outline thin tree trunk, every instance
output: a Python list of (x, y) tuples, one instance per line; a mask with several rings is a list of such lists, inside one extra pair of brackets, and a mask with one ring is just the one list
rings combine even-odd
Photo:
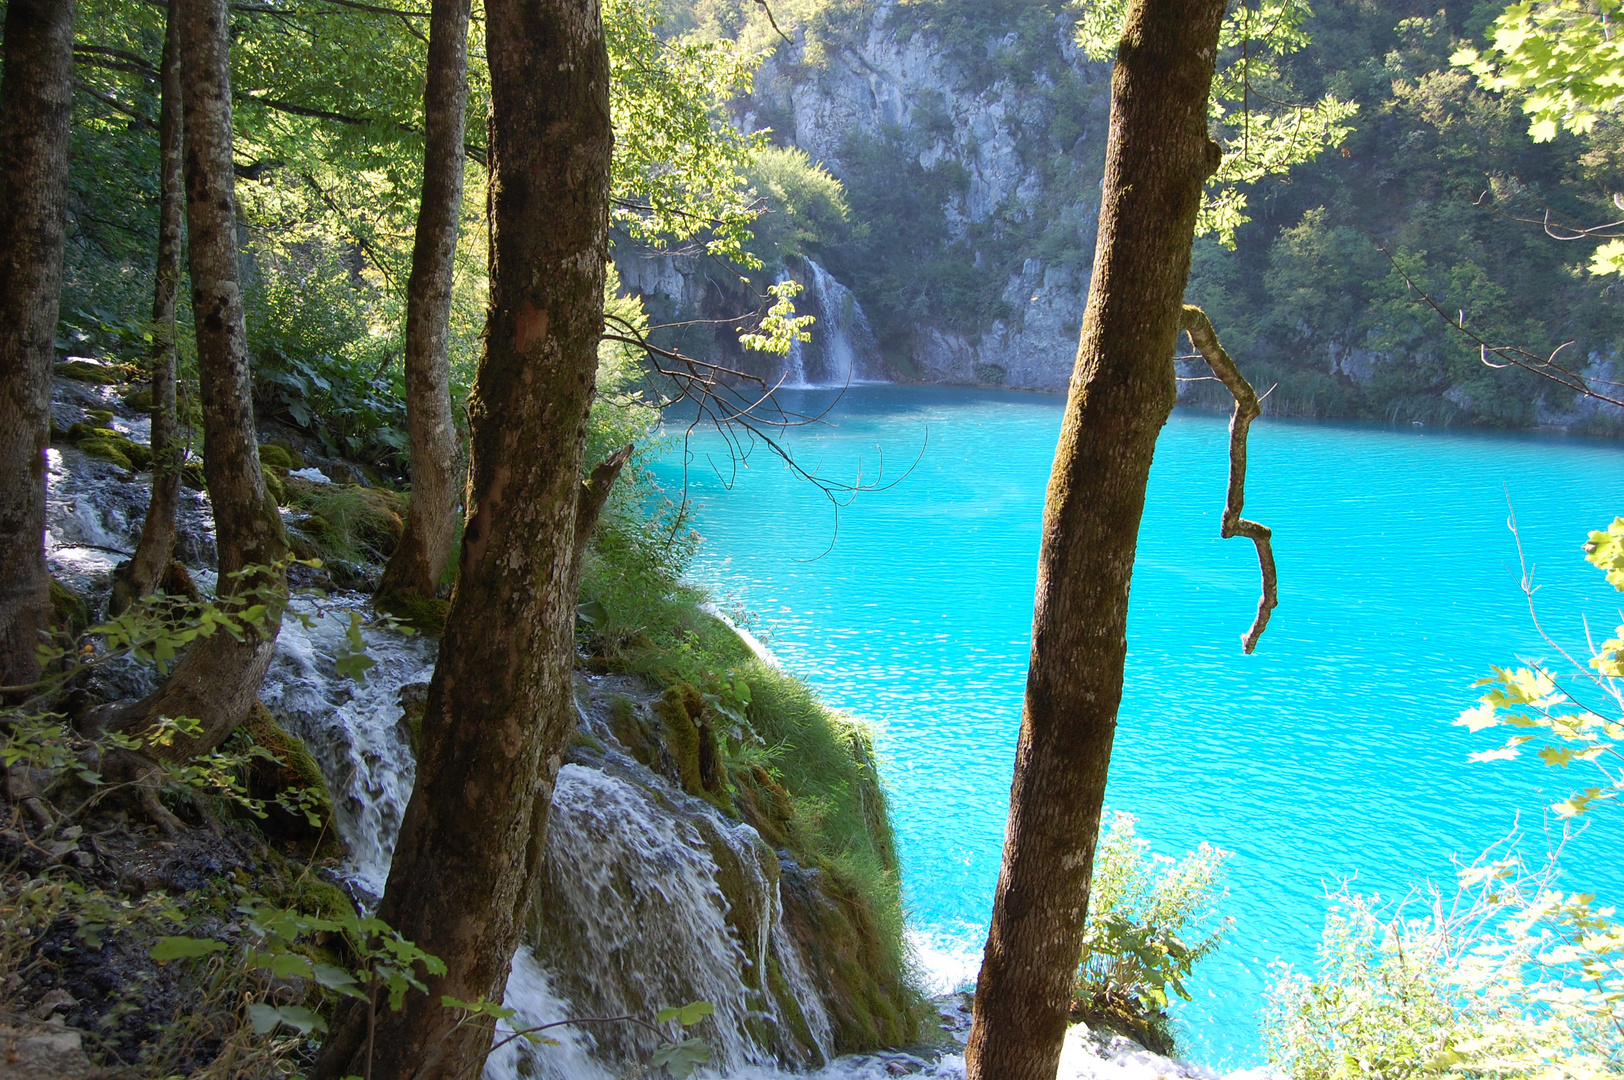
[(285, 539), (278, 510), (265, 489), (253, 419), (236, 228), (229, 71), (227, 0), (174, 0), (180, 46), (187, 223), (204, 431), (204, 471), (215, 519), (218, 556), (218, 594), (224, 606), (267, 602), (271, 609), (258, 630), (250, 627), (240, 640), (224, 631), (195, 641), (160, 688), (145, 701), (113, 709), (111, 727), (137, 731), (160, 717), (196, 719), (202, 723), (197, 735), (142, 749), (147, 757), (179, 761), (211, 749), (231, 733), (255, 701), (274, 648), (280, 600), (286, 596)]
[(395, 592), (434, 597), (451, 548), (458, 491), (456, 468), (458, 449), (449, 385), (448, 339), (454, 263), (463, 190), (469, 0), (432, 0), (425, 97), (425, 171), (407, 298), (404, 359), (411, 458), (411, 499), (403, 536), (385, 569), (378, 592), (382, 599)]
[(1047, 496), (1036, 596), (1031, 661), (1017, 751), (1005, 847), (966, 1057), (970, 1080), (1054, 1080), (1078, 965), (1095, 847), (1124, 671), (1130, 578), (1155, 442), (1177, 396), (1173, 360), (1201, 188), (1218, 164), (1218, 148), (1207, 136), (1207, 105), (1224, 0), (1132, 0), (1117, 56), (1097, 250), (1074, 375)]
[(174, 0), (170, 0), (162, 59), (159, 133), (160, 153), (160, 208), (153, 311), (151, 435), (153, 474), (151, 498), (135, 554), (114, 587), (112, 602), (116, 613), (135, 599), (155, 593), (172, 559), (176, 537), (183, 446), (178, 434), (176, 392), (176, 314), (182, 270), (184, 198), (179, 40)]
[(49, 438), (49, 403), (60, 298), (72, 105), (71, 79), (74, 0), (11, 0), (6, 9), (0, 99), (0, 324), (0, 686), (29, 684), (38, 676), (37, 646), (50, 621), (49, 573), (44, 556), (45, 506), (45, 452)]
[(423, 723), (423, 750), (379, 916), (446, 964), (446, 975), (428, 980), (428, 994), (408, 993), (401, 1012), (380, 1011), (374, 1036), (366, 1038), (365, 1009), (354, 1009), (328, 1040), (316, 1076), (366, 1075), (366, 1046), (375, 1048), (370, 1075), (393, 1078), (474, 1078), (492, 1042), (489, 1028), (440, 1005), (441, 997), (500, 1000), (537, 878), (554, 783), (574, 715), (572, 668), (579, 569), (575, 541), (587, 420), (594, 388), (608, 245), (610, 123), (608, 58), (597, 0), (487, 0), (487, 43), (491, 80), (491, 296), (483, 356), (470, 405), (469, 511), (457, 580)]

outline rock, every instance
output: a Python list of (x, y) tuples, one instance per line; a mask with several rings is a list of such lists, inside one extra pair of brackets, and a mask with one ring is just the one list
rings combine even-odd
[(83, 1051), (80, 1031), (57, 1024), (0, 1024), (0, 1080), (78, 1080), (111, 1075), (92, 1064)]

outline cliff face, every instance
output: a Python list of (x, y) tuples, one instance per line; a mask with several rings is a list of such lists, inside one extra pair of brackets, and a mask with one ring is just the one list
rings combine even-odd
[[(1092, 259), (1108, 100), (1108, 67), (1087, 62), (1072, 43), (1075, 19), (1058, 4), (919, 5), (884, 1), (834, 11), (768, 56), (749, 97), (734, 104), (740, 126), (771, 129), (773, 142), (803, 150), (842, 181), (851, 210), (851, 227), (768, 269), (766, 276), (791, 277), (807, 286), (797, 308), (818, 316), (813, 344), (786, 359), (741, 355), (732, 331), (691, 328), (683, 344), (765, 377), (805, 385), (879, 378), (1061, 390), (1070, 378)], [(625, 288), (644, 297), (657, 321), (735, 317), (760, 305), (751, 289), (708, 272), (701, 260), (652, 255), (621, 244), (615, 254)]]
[(885, 0), (860, 15), (779, 48), (765, 63), (740, 117), (747, 125), (772, 128), (774, 140), (801, 148), (845, 182), (854, 220), (867, 224), (868, 234), (821, 252), (830, 270), (850, 288), (873, 322), (886, 360), (905, 378), (1062, 390), (1069, 379), (1085, 298), (1095, 233), (1109, 69), (1086, 61), (1072, 43), (1074, 20), (1057, 6), (1001, 11), (998, 4), (952, 21), (926, 21), (920, 8)]

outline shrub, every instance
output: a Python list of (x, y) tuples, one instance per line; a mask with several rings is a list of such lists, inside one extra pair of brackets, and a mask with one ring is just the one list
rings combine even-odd
[(1197, 963), (1217, 949), (1232, 921), (1216, 916), (1215, 905), (1226, 893), (1219, 884), (1230, 853), (1205, 843), (1179, 860), (1151, 853), (1149, 842), (1137, 836), (1135, 816), (1117, 811), (1110, 815), (1109, 824), (1096, 849), (1088, 919), (1074, 998), (1074, 1016), (1120, 1029), (1156, 1051), (1169, 1052), (1173, 1046), (1166, 1009), (1171, 995), (1191, 999), (1184, 983)]

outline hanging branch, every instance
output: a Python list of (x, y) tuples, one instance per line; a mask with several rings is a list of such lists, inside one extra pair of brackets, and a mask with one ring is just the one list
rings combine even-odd
[(1199, 307), (1185, 304), (1179, 327), (1233, 396), (1235, 404), (1230, 423), (1229, 472), (1227, 493), (1221, 528), (1222, 538), (1242, 536), (1252, 540), (1256, 546), (1262, 582), (1261, 595), (1253, 624), (1242, 637), (1243, 651), (1248, 654), (1253, 652), (1278, 602), (1276, 568), (1271, 545), (1272, 531), (1264, 525), (1241, 517), (1244, 505), (1248, 431), (1251, 423), (1262, 411), (1257, 395), (1219, 341), (1210, 320)]

